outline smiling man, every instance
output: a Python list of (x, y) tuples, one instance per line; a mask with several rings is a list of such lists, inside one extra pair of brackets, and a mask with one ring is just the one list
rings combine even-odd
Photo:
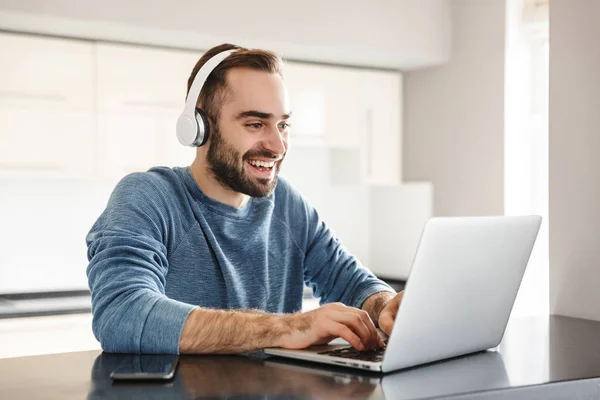
[[(211, 57), (225, 50), (236, 50), (215, 68), (206, 81), (197, 103), (210, 120), (208, 143), (197, 149), (196, 158), (190, 167), (180, 168), (159, 167), (126, 176), (116, 187), (106, 208), (87, 236), (89, 265), (87, 271), (92, 296), (93, 330), (105, 351), (139, 353), (237, 353), (268, 347), (302, 348), (343, 337), (359, 350), (384, 346), (376, 333), (376, 324), (389, 334), (402, 296), (374, 276), (346, 250), (316, 212), (289, 183), (277, 176), (289, 148), (290, 106), (282, 75), (280, 58), (271, 52), (245, 49), (226, 44), (207, 51), (194, 67), (188, 82), (188, 92), (198, 71)], [(309, 312), (301, 312), (304, 283), (312, 287), (322, 306)]]

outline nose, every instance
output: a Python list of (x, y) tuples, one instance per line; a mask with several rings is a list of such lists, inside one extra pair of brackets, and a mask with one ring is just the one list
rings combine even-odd
[(266, 150), (278, 155), (283, 155), (287, 151), (288, 143), (287, 133), (285, 131), (283, 132), (280, 131), (277, 126), (276, 126), (269, 129), (268, 130), (267, 136), (264, 141), (263, 146)]

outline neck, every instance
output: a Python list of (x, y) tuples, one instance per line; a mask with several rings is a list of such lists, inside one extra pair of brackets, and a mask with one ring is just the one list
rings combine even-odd
[(245, 206), (249, 200), (249, 196), (242, 193), (232, 191), (231, 189), (225, 187), (218, 182), (210, 171), (206, 162), (205, 158), (197, 156), (190, 168), (193, 178), (203, 193), (212, 199), (235, 208), (241, 208)]

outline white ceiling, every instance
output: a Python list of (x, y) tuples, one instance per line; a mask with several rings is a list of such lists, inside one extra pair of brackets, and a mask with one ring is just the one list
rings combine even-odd
[(225, 41), (251, 47), (262, 47), (274, 50), (289, 58), (357, 65), (411, 69), (437, 65), (448, 60), (450, 49), (450, 0), (314, 0), (292, 1), (276, 0), (232, 1), (180, 0), (95, 0), (0, 0), (0, 29), (4, 29), (112, 40), (204, 49)]

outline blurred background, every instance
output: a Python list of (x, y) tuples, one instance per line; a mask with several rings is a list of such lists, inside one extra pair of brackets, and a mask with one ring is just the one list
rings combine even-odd
[[(175, 137), (175, 120), (183, 108), (187, 78), (203, 51), (222, 42), (277, 51), (285, 60), (284, 76), (293, 109), (291, 148), (281, 173), (305, 195), (352, 253), (380, 277), (401, 290), (409, 272), (424, 222), (432, 216), (455, 216), (541, 214), (545, 219), (513, 312), (513, 317), (549, 314), (548, 153), (549, 0), (380, 0), (230, 1), (174, 0), (130, 1), (0, 0), (0, 357), (99, 348), (90, 329), (90, 303), (85, 272), (87, 264), (85, 236), (105, 206), (113, 187), (124, 175), (158, 165), (183, 166), (191, 164), (196, 150), (180, 146)], [(41, 329), (47, 333), (45, 344), (34, 344)]]

